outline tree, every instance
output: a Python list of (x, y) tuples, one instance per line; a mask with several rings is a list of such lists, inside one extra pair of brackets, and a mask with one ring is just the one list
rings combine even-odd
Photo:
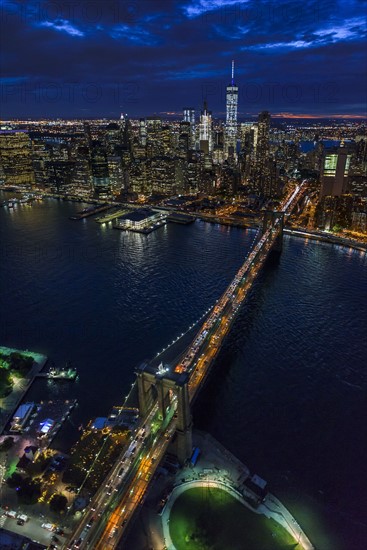
[(11, 488), (17, 488), (21, 486), (23, 482), (23, 478), (19, 473), (15, 472), (6, 480), (7, 485)]
[(343, 228), (341, 225), (337, 224), (333, 226), (332, 231), (335, 232), (340, 232), (344, 229)]
[(112, 433), (118, 435), (124, 435), (128, 436), (129, 434), (129, 430), (128, 428), (124, 426), (117, 425), (112, 427)]
[(5, 397), (11, 393), (13, 388), (13, 384), (10, 373), (5, 369), (4, 368), (0, 368), (0, 398)]
[(65, 511), (68, 501), (67, 499), (63, 494), (59, 493), (55, 493), (52, 497), (50, 501), (50, 509), (55, 512), (58, 513)]
[(12, 437), (8, 437), (4, 439), (4, 440), (0, 445), (0, 452), (5, 452), (7, 451), (13, 446), (14, 442), (14, 438)]
[(31, 356), (24, 356), (17, 352), (12, 352), (9, 357), (10, 361), (10, 368), (14, 370), (19, 372), (20, 374), (24, 376), (28, 373), (32, 366), (34, 361)]
[(65, 483), (76, 486), (80, 486), (83, 482), (85, 478), (85, 472), (84, 472), (75, 464), (70, 464), (64, 472), (63, 474), (62, 481)]
[(27, 470), (32, 477), (39, 475), (46, 470), (46, 469), (50, 464), (52, 460), (52, 458), (51, 457), (47, 457), (43, 452), (40, 456), (38, 456), (37, 460), (31, 463), (27, 469)]
[(25, 504), (32, 504), (36, 503), (41, 494), (41, 485), (39, 482), (33, 481), (30, 477), (26, 477), (23, 481), (18, 491), (18, 496), (20, 501)]

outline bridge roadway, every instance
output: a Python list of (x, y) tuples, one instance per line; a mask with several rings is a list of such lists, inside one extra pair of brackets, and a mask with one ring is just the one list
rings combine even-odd
[[(117, 547), (128, 526), (129, 522), (136, 510), (144, 501), (149, 483), (166, 451), (176, 430), (175, 409), (176, 402), (173, 402), (169, 412), (156, 433), (152, 433), (152, 421), (158, 419), (158, 406), (157, 402), (141, 422), (135, 433), (135, 437), (127, 450), (123, 452), (93, 499), (86, 513), (66, 548), (71, 550), (82, 549), (111, 550)], [(278, 217), (273, 224), (268, 227), (250, 253), (232, 281), (195, 337), (183, 358), (175, 368), (176, 372), (190, 372), (189, 387), (190, 404), (194, 401), (235, 319), (241, 305), (248, 295), (254, 281), (282, 229), (281, 222)], [(287, 218), (305, 190), (303, 182), (284, 200), (279, 209)]]

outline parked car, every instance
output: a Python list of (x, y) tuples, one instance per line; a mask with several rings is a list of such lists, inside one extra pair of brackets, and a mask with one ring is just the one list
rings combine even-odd
[(54, 525), (49, 523), (44, 523), (40, 526), (43, 528), (47, 530), (52, 531), (54, 530)]

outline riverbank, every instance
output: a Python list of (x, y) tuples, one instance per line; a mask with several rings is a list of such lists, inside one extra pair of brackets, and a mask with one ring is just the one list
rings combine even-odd
[[(258, 229), (262, 222), (257, 218), (250, 215), (243, 218), (235, 220), (231, 217), (226, 218), (211, 214), (178, 210), (166, 208), (170, 213), (170, 217), (169, 221), (186, 224), (191, 223), (196, 219), (212, 224), (218, 224), (226, 227), (230, 227), (246, 229)], [(302, 238), (307, 238), (347, 247), (362, 251), (367, 251), (367, 243), (325, 232), (300, 228), (295, 229), (285, 228), (283, 233)], [(58, 194), (44, 193), (44, 198), (53, 198), (65, 201), (76, 202), (83, 202), (89, 204), (101, 205), (101, 201), (97, 199)], [(110, 208), (114, 206), (134, 209), (143, 207), (141, 204), (129, 203), (117, 201), (104, 200), (103, 204)], [(94, 219), (100, 224), (105, 223), (121, 215), (119, 212), (106, 217)], [(9, 189), (5, 186), (0, 186), (0, 191), (22, 193), (23, 191)], [(144, 207), (157, 208), (161, 208), (156, 205), (144, 204)], [(137, 232), (149, 234), (152, 230), (146, 231), (139, 231)], [(93, 215), (93, 213), (87, 215)]]
[(284, 234), (285, 234), (297, 237), (325, 242), (332, 244), (336, 244), (340, 246), (351, 248), (365, 252), (367, 251), (367, 243), (365, 243), (341, 237), (337, 235), (331, 234), (324, 232), (313, 232), (309, 230), (305, 229), (296, 229), (284, 228)]

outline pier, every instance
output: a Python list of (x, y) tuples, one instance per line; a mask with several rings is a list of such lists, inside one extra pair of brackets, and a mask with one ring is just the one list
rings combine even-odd
[(113, 208), (113, 206), (108, 204), (103, 204), (105, 205), (99, 205), (86, 208), (72, 216), (68, 218), (72, 220), (77, 220), (86, 218), (96, 214), (100, 212), (106, 211), (112, 208)]
[(119, 229), (125, 231), (129, 231), (134, 233), (138, 233), (142, 234), (147, 235), (158, 229), (164, 225), (165, 225), (165, 222), (164, 222), (153, 225), (150, 225), (145, 227), (139, 228), (131, 228), (116, 226), (114, 226), (115, 229)]
[(117, 211), (113, 212), (110, 213), (105, 216), (102, 216), (95, 219), (95, 223), (96, 222), (100, 224), (107, 223), (129, 212), (129, 210), (125, 208), (120, 210), (120, 207)]
[(54, 368), (50, 368), (48, 372), (40, 372), (35, 376), (38, 378), (59, 379), (60, 380), (69, 380), (73, 381), (77, 378), (78, 374), (75, 368), (70, 367), (68, 368), (60, 368), (62, 369)]
[(162, 226), (166, 223), (166, 216), (159, 211), (148, 208), (141, 208), (139, 209), (128, 213), (118, 219), (114, 227), (115, 229), (126, 230), (138, 233), (148, 234)]
[(0, 399), (0, 435), (2, 434), (11, 418), (16, 410), (24, 401), (35, 380), (41, 378), (75, 381), (78, 375), (77, 370), (67, 363), (65, 368), (56, 368), (52, 365), (48, 371), (42, 372), (49, 358), (39, 353), (20, 350), (13, 348), (9, 348), (0, 346), (0, 351), (3, 355), (15, 352), (33, 358), (33, 365), (29, 372), (13, 390), (8, 396)]
[(167, 222), (176, 223), (186, 225), (190, 224), (194, 222), (196, 218), (194, 216), (186, 214), (176, 212), (170, 213), (167, 218)]

